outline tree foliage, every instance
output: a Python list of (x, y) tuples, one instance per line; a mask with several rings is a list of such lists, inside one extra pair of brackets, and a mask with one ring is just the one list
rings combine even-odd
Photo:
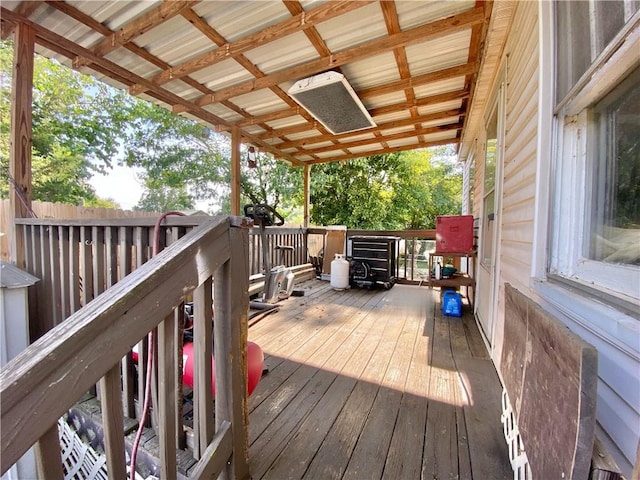
[[(206, 201), (210, 213), (230, 213), (231, 152), (230, 139), (191, 119), (176, 115), (161, 107), (135, 98), (67, 68), (54, 61), (35, 56), (33, 115), (33, 198), (64, 203), (92, 205), (103, 204), (88, 182), (95, 172), (105, 173), (116, 162), (143, 170), (141, 178), (145, 191), (136, 209), (158, 211), (193, 208), (196, 203)], [(313, 167), (311, 189), (312, 221), (317, 224), (344, 224), (354, 228), (387, 229), (432, 228), (437, 215), (459, 213), (461, 185), (460, 176), (451, 162), (443, 160), (449, 152), (441, 151), (436, 156), (430, 151), (421, 150), (416, 152), (379, 155), (347, 162), (322, 164)], [(288, 217), (303, 204), (302, 169), (279, 161), (264, 153), (258, 153), (256, 168), (248, 168), (243, 151), (241, 170), (241, 203), (268, 203)], [(3, 173), (8, 174), (11, 77), (13, 52), (11, 42), (1, 42), (0, 48), (0, 160)], [(0, 194), (7, 196), (8, 182), (2, 183)]]
[(413, 229), (434, 228), (436, 215), (459, 213), (461, 196), (461, 175), (455, 171), (455, 166), (449, 161), (437, 159), (432, 151), (420, 150), (416, 151), (374, 156), (347, 162), (322, 164), (314, 167), (312, 172), (311, 217), (314, 223), (323, 225), (342, 224), (352, 228), (381, 230), (386, 229)]
[[(32, 120), (32, 151), (33, 199), (74, 204), (96, 205), (104, 203), (96, 195), (88, 180), (95, 171), (104, 172), (111, 164), (117, 153), (119, 133), (125, 125), (119, 111), (125, 94), (69, 69), (54, 61), (36, 56), (34, 62), (34, 78)], [(9, 175), (9, 144), (13, 46), (11, 40), (0, 42), (0, 163), (4, 177)], [(0, 188), (0, 194), (6, 198), (8, 191), (8, 182), (3, 182)]]

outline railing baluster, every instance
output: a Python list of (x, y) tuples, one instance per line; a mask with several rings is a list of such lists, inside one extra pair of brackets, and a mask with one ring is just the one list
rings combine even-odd
[(93, 291), (92, 246), (92, 228), (83, 226), (80, 231), (81, 251), (81, 267), (82, 289), (82, 301), (83, 305), (88, 304), (94, 297)]
[(122, 400), (120, 389), (120, 369), (117, 363), (100, 381), (100, 385), (104, 434), (104, 441), (107, 463), (107, 471), (110, 479), (125, 478), (126, 472)]
[[(135, 418), (135, 400), (134, 395), (135, 391), (132, 359), (130, 352), (122, 358), (121, 362), (122, 382), (122, 398), (124, 414), (130, 418)], [(132, 261), (132, 236), (130, 227), (119, 227), (119, 232), (118, 236), (119, 242), (119, 263), (118, 278), (121, 280), (130, 273)]]
[(160, 450), (161, 478), (168, 480), (175, 480), (177, 475), (176, 454), (176, 411), (175, 394), (177, 387), (174, 374), (176, 359), (174, 328), (176, 319), (172, 311), (158, 327), (158, 393), (159, 401), (157, 406), (158, 414), (158, 436), (160, 440)]
[(117, 274), (118, 268), (118, 231), (117, 227), (105, 227), (105, 238), (106, 274), (106, 284), (107, 288), (113, 286), (118, 280)]
[(193, 294), (194, 302), (194, 422), (194, 457), (199, 458), (213, 438), (214, 433), (213, 416), (213, 402), (211, 389), (212, 367), (211, 363), (212, 353), (212, 280), (209, 276), (201, 285), (196, 288)]
[(69, 254), (70, 260), (69, 267), (70, 289), (70, 308), (72, 314), (81, 307), (80, 296), (80, 281), (79, 277), (80, 267), (80, 240), (79, 227), (75, 226), (71, 226), (69, 229)]
[(95, 226), (92, 232), (93, 241), (92, 245), (93, 247), (92, 251), (93, 255), (92, 259), (93, 263), (94, 284), (95, 296), (97, 296), (105, 290), (105, 244), (104, 231), (103, 227), (99, 227)]
[(60, 250), (59, 231), (61, 227), (57, 226), (50, 226), (49, 247), (49, 263), (52, 294), (52, 315), (53, 323), (51, 327), (58, 325), (62, 320), (61, 284), (60, 267)]
[[(145, 400), (145, 384), (147, 365), (147, 340), (145, 336), (137, 345), (138, 355), (138, 401), (136, 407), (136, 417), (139, 421), (142, 415), (142, 411)], [(136, 251), (135, 265), (138, 269), (145, 263), (148, 257), (148, 231), (146, 227), (135, 227), (134, 240)], [(148, 416), (145, 426), (150, 426), (151, 424)]]
[(39, 478), (45, 478), (48, 480), (63, 480), (64, 476), (61, 456), (58, 429), (57, 424), (54, 424), (51, 428), (42, 435), (36, 444), (35, 452), (36, 456), (36, 466)]
[(70, 286), (71, 282), (71, 273), (69, 269), (70, 262), (69, 251), (70, 247), (69, 236), (69, 227), (63, 226), (58, 227), (59, 249), (59, 254), (57, 257), (60, 267), (60, 308), (61, 316), (60, 320), (63, 321), (71, 314), (70, 300), (71, 296)]

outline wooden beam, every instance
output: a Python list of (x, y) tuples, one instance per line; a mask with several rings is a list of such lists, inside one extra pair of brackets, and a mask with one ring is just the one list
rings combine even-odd
[[(304, 30), (305, 35), (321, 57), (325, 57), (330, 56), (331, 52), (326, 45), (322, 37), (313, 25), (309, 28)], [(292, 15), (306, 15), (306, 14), (302, 6), (298, 0), (283, 0), (284, 5)], [(361, 5), (365, 5), (370, 2), (362, 2)]]
[[(192, 9), (188, 9), (182, 12), (182, 16), (191, 23), (204, 35), (213, 41), (218, 47), (222, 48), (227, 44), (226, 39), (207, 23), (206, 20), (199, 16)], [(233, 57), (235, 61), (256, 78), (264, 77), (265, 75), (261, 70), (242, 54)], [(278, 86), (274, 86), (270, 88), (276, 95), (291, 107), (297, 103), (290, 97)], [(219, 102), (224, 106), (241, 115), (245, 118), (251, 118), (251, 115), (228, 100)], [(267, 131), (273, 130), (270, 126), (262, 123), (258, 123), (259, 126)], [(214, 95), (213, 91), (207, 88), (204, 95)], [(178, 113), (185, 110), (178, 107), (174, 109), (174, 113)], [(305, 119), (311, 120), (311, 116), (305, 112)], [(189, 78), (183, 76), (183, 80)]]
[(110, 478), (126, 478), (125, 447), (124, 440), (123, 405), (121, 393), (121, 386), (120, 365), (116, 364), (100, 381), (100, 386), (104, 435), (104, 439), (107, 461), (107, 471)]
[(64, 478), (60, 448), (59, 436), (57, 423), (54, 423), (40, 438), (37, 442), (35, 450), (36, 462), (36, 467), (40, 478), (45, 478), (53, 480), (63, 480)]
[(365, 154), (361, 153), (338, 156), (334, 156), (329, 158), (323, 158), (315, 160), (305, 161), (304, 165), (312, 165), (331, 162), (344, 161), (356, 158), (362, 158), (373, 155), (378, 155), (416, 149), (432, 147), (459, 143), (459, 138), (449, 139), (430, 142), (419, 141), (416, 143), (409, 145), (394, 147), (372, 151)]
[(462, 13), (392, 35), (367, 42), (355, 47), (349, 48), (325, 58), (318, 59), (276, 72), (267, 76), (219, 90), (214, 96), (201, 97), (192, 103), (201, 107), (217, 102), (289, 81), (294, 80), (376, 55), (398, 47), (423, 42), (469, 28), (483, 20), (483, 8), (475, 8)]
[[(414, 137), (418, 135), (428, 135), (462, 129), (462, 122), (450, 124), (426, 128), (415, 128), (409, 131), (384, 136), (384, 141), (391, 141)], [(381, 143), (381, 138), (376, 137), (341, 143), (337, 145), (333, 145), (305, 150), (296, 153), (296, 155), (305, 155), (303, 154), (315, 155), (342, 149), (349, 149), (373, 144), (377, 143)]]
[[(103, 40), (96, 46), (92, 50), (93, 54), (99, 57), (103, 57), (137, 37), (158, 26), (177, 15), (183, 10), (197, 4), (200, 0), (174, 0), (164, 2), (159, 6), (128, 23), (118, 30)], [(80, 57), (73, 61), (76, 68), (92, 63), (90, 58)]]
[[(398, 18), (397, 11), (395, 5), (395, 1), (384, 1), (380, 3), (383, 14), (388, 34), (395, 34), (402, 31)], [(401, 78), (406, 80), (411, 78), (411, 73), (407, 57), (405, 48), (403, 46), (394, 48), (394, 54)], [(416, 98), (413, 86), (408, 86), (404, 91), (407, 103), (412, 103)], [(418, 117), (418, 110), (416, 106), (412, 106), (408, 109), (412, 118)], [(417, 123), (416, 128), (421, 127)]]
[[(469, 93), (465, 91), (448, 92), (418, 99), (411, 103), (405, 102), (376, 108), (369, 111), (370, 115), (375, 118), (377, 116), (400, 112), (407, 110), (413, 106), (421, 107), (433, 105), (459, 99), (463, 99), (468, 97)], [(316, 129), (317, 122), (309, 123), (302, 123), (286, 128), (274, 130), (256, 135), (258, 139), (265, 140), (300, 133)], [(356, 132), (352, 132), (336, 135), (332, 135), (332, 139), (346, 138), (355, 135), (369, 132), (372, 133), (386, 129), (405, 125), (405, 119), (377, 125), (377, 127), (373, 127)], [(417, 119), (422, 122), (429, 121), (450, 116), (461, 115), (464, 111), (461, 109), (456, 109), (424, 115)], [(312, 137), (308, 137), (300, 140), (299, 143), (314, 143), (318, 138), (322, 137), (327, 139), (321, 141), (328, 141), (328, 134)], [(279, 144), (273, 144), (279, 148), (284, 148)], [(293, 145), (297, 142), (286, 142)]]
[[(283, 38), (296, 32), (310, 28), (315, 25), (365, 5), (371, 1), (338, 1), (328, 2), (323, 5), (308, 12), (304, 12), (277, 24), (272, 25), (231, 43), (227, 43), (214, 50), (205, 53), (161, 73), (149, 80), (156, 85), (160, 85), (211, 66), (230, 58), (234, 58), (258, 46), (262, 46), (270, 42)], [(146, 88), (143, 83), (132, 87), (129, 91), (135, 95), (142, 93)]]
[[(71, 52), (75, 55), (87, 57), (93, 62), (92, 68), (120, 81), (126, 84), (130, 84), (136, 82), (146, 84), (151, 91), (151, 95), (161, 101), (170, 105), (182, 104), (188, 107), (193, 115), (216, 127), (222, 125), (231, 126), (228, 122), (183, 98), (169, 91), (151, 84), (147, 80), (104, 58), (96, 56), (89, 50), (45, 28), (26, 19), (3, 7), (0, 7), (0, 15), (9, 21), (16, 22), (21, 22), (33, 28), (39, 43), (55, 51), (71, 58), (69, 54)], [(290, 162), (294, 165), (301, 165), (298, 160), (286, 154), (282, 154), (265, 142), (244, 131), (243, 136), (256, 145), (260, 146), (263, 150)]]
[[(471, 63), (417, 76), (409, 80), (400, 80), (376, 87), (360, 90), (356, 92), (359, 98), (364, 99), (396, 92), (404, 89), (408, 86), (418, 86), (433, 82), (464, 76), (474, 72), (475, 63)], [(459, 95), (470, 95), (465, 90), (456, 91), (417, 99), (412, 103), (404, 102), (369, 111), (379, 114), (406, 109), (413, 105), (422, 106), (450, 100), (457, 98), (463, 98)], [(302, 114), (307, 111), (298, 106), (281, 110), (237, 122), (236, 126), (245, 127)], [(274, 131), (274, 136), (281, 136), (278, 131)]]
[(364, 134), (370, 134), (386, 130), (393, 129), (410, 125), (436, 121), (458, 116), (461, 116), (465, 113), (460, 109), (453, 109), (420, 116), (416, 118), (408, 118), (379, 124), (378, 126), (367, 129), (335, 135), (322, 135), (311, 137), (307, 137), (297, 141), (282, 142), (275, 145), (280, 149), (297, 148), (301, 148), (318, 143), (322, 143), (331, 140), (338, 140), (361, 136)]
[(231, 145), (232, 149), (231, 154), (231, 215), (240, 215), (241, 180), (240, 161), (240, 145), (241, 138), (240, 133), (240, 129), (235, 126), (232, 130), (232, 138)]
[(20, 23), (16, 27), (15, 32), (12, 95), (11, 108), (11, 136), (9, 173), (10, 177), (10, 188), (9, 195), (11, 216), (13, 217), (9, 223), (11, 230), (11, 261), (21, 268), (25, 267), (25, 244), (21, 229), (16, 231), (13, 219), (29, 217), (31, 212), (32, 168), (31, 150), (32, 146), (32, 100), (35, 36), (35, 31), (31, 26)]
[(311, 166), (307, 164), (304, 165), (303, 178), (304, 200), (304, 206), (303, 227), (306, 228), (309, 226), (310, 212), (310, 174)]
[(248, 247), (248, 228), (231, 227), (229, 231), (230, 259), (214, 273), (214, 308), (216, 319), (214, 323), (214, 358), (227, 360), (216, 367), (215, 431), (220, 431), (226, 422), (231, 422), (233, 437), (233, 453), (226, 469), (226, 478), (242, 480), (250, 478), (248, 460), (248, 416), (247, 365), (248, 307), (249, 302), (248, 291), (249, 282)]
[[(44, 2), (42, 1), (28, 0), (24, 0), (16, 7), (15, 12), (27, 18), (31, 16)], [(3, 22), (2, 27), (1, 40), (6, 40), (15, 30), (15, 24), (12, 24)]]
[(464, 64), (440, 70), (434, 72), (430, 72), (407, 79), (403, 79), (388, 83), (384, 85), (362, 89), (358, 91), (358, 96), (363, 99), (372, 97), (385, 95), (399, 91), (412, 86), (414, 87), (440, 81), (467, 75), (473, 73), (477, 64), (473, 62), (469, 62)]

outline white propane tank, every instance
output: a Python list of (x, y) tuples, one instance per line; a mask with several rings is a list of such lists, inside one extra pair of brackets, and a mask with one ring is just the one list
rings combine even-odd
[(335, 254), (334, 260), (331, 263), (331, 278), (330, 283), (333, 288), (337, 290), (343, 290), (349, 288), (349, 262), (344, 258), (344, 254)]

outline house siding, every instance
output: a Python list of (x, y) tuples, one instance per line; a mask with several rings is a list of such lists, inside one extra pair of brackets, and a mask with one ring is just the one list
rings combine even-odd
[(503, 63), (506, 72), (505, 139), (502, 194), (500, 217), (500, 240), (497, 270), (500, 285), (497, 308), (494, 312), (495, 318), (492, 356), (497, 364), (502, 352), (504, 320), (504, 283), (508, 282), (522, 290), (528, 289), (529, 277), (522, 272), (530, 272), (532, 259), (535, 204), (538, 96), (538, 17), (536, 2), (519, 2), (504, 50)]
[[(489, 92), (496, 91), (498, 81), (506, 81), (505, 108), (505, 141), (502, 172), (502, 193), (499, 214), (500, 237), (496, 268), (499, 288), (493, 312), (493, 338), (487, 338), (498, 371), (502, 349), (505, 317), (504, 310), (504, 285), (508, 282), (540, 304), (598, 350), (598, 366), (597, 431), (625, 474), (630, 477), (636, 459), (640, 429), (640, 322), (611, 307), (569, 290), (561, 284), (533, 277), (534, 252), (548, 252), (548, 240), (542, 236), (536, 241), (536, 231), (546, 227), (546, 215), (536, 218), (536, 185), (540, 162), (549, 162), (548, 154), (538, 152), (539, 127), (553, 129), (553, 121), (540, 121), (539, 101), (541, 72), (539, 2), (518, 2)], [(462, 149), (472, 151), (472, 141), (477, 147), (474, 163), (475, 168), (473, 214), (479, 218), (482, 210), (485, 137), (480, 126)], [(539, 182), (549, 182), (548, 195), (552, 196), (550, 180), (542, 173)], [(486, 119), (491, 103), (488, 98), (481, 116)]]

